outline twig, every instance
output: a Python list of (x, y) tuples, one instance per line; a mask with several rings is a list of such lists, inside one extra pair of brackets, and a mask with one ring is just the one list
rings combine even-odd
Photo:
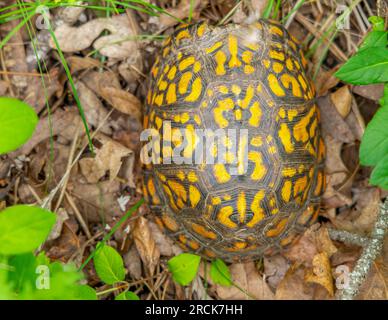
[(383, 246), (383, 242), (387, 227), (388, 227), (388, 197), (380, 208), (380, 210), (368, 243), (364, 248), (362, 253), (353, 270), (349, 275), (349, 285), (338, 294), (338, 299), (343, 300), (352, 300), (359, 292), (360, 287), (364, 281), (370, 269), (372, 264), (381, 252)]
[(343, 242), (347, 244), (360, 246), (365, 248), (368, 244), (370, 239), (366, 237), (346, 231), (329, 228), (328, 230), (330, 238), (335, 241), (338, 241)]

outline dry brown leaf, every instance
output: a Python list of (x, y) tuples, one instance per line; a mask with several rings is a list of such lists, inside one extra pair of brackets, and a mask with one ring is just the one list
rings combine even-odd
[(107, 123), (103, 120), (107, 118), (108, 112), (94, 92), (87, 87), (84, 82), (79, 80), (75, 82), (75, 84), (80, 100), (82, 107), (83, 107), (85, 116), (88, 124), (95, 128), (102, 126), (100, 131), (110, 136), (111, 130)]
[[(95, 138), (101, 145), (101, 147), (95, 147), (95, 157), (91, 158), (84, 158), (79, 161), (81, 171), (88, 183), (96, 183), (109, 172), (109, 180), (111, 181), (116, 178), (123, 164), (123, 158), (131, 157), (133, 165), (134, 158), (133, 152), (119, 143), (104, 135), (98, 134)], [(130, 165), (131, 170), (134, 166)]]
[(353, 133), (346, 122), (339, 113), (336, 108), (331, 101), (329, 95), (324, 97), (318, 98), (317, 102), (320, 108), (322, 117), (321, 116), (322, 122), (321, 120), (322, 131), (324, 138), (328, 135), (332, 135), (336, 140), (341, 141), (347, 143), (351, 143), (355, 141), (355, 137)]
[(316, 283), (324, 287), (328, 292), (330, 296), (334, 296), (334, 289), (333, 280), (330, 263), (329, 257), (325, 251), (314, 256), (312, 270), (309, 270), (306, 272), (305, 279), (306, 282)]
[(304, 277), (305, 273), (304, 268), (299, 268), (297, 264), (295, 264), (289, 268), (285, 276), (279, 284), (276, 291), (275, 296), (276, 300), (312, 300), (314, 295), (314, 284), (309, 284), (304, 281)]
[(268, 284), (272, 289), (276, 289), (276, 288), (280, 282), (284, 277), (289, 267), (289, 263), (285, 257), (279, 254), (276, 255), (267, 257), (264, 257), (264, 272)]
[(69, 216), (67, 212), (64, 208), (60, 208), (55, 212), (56, 216), (56, 222), (48, 237), (48, 240), (52, 240), (56, 239), (60, 236), (64, 222), (69, 219)]
[(361, 96), (372, 100), (377, 101), (383, 96), (384, 86), (384, 84), (371, 84), (373, 85), (354, 86), (352, 89), (353, 92)]
[(81, 70), (90, 69), (101, 66), (101, 62), (99, 60), (88, 57), (72, 56), (66, 59), (69, 64), (71, 68), (71, 73), (74, 73)]
[(8, 89), (8, 83), (6, 81), (0, 80), (0, 96), (4, 96)]
[(351, 109), (352, 101), (353, 98), (348, 86), (346, 85), (333, 92), (330, 96), (331, 100), (334, 105), (339, 113), (342, 117), (342, 118), (346, 118), (348, 115)]
[(121, 194), (120, 183), (116, 181), (103, 181), (96, 184), (84, 184), (84, 178), (76, 177), (72, 177), (72, 181), (69, 182), (68, 186), (68, 190), (76, 203), (77, 207), (82, 214), (87, 222), (99, 222), (103, 221), (107, 222), (111, 222), (114, 217), (118, 216), (121, 212), (117, 199), (120, 194)]
[(124, 254), (123, 258), (124, 262), (125, 265), (128, 270), (129, 274), (133, 279), (137, 280), (141, 279), (142, 275), (142, 267), (141, 260), (135, 245), (132, 245), (128, 252)]
[(166, 236), (154, 222), (150, 221), (148, 223), (154, 239), (159, 249), (161, 255), (164, 256), (170, 257), (174, 255), (176, 255), (182, 252), (182, 249), (176, 245), (174, 243), (170, 237)]
[[(247, 292), (251, 295), (259, 300), (274, 300), (274, 295), (268, 285), (263, 278), (258, 272), (253, 262), (249, 262), (247, 263), (242, 263), (232, 264), (230, 267), (231, 276), (234, 283)], [(232, 299), (238, 300), (242, 300), (251, 299), (248, 295), (236, 288), (235, 286), (227, 287), (216, 285), (216, 292), (219, 298), (227, 300)]]
[(135, 222), (135, 226), (133, 230), (133, 235), (137, 249), (142, 260), (148, 272), (148, 275), (153, 275), (156, 267), (159, 262), (160, 254), (158, 247), (157, 247), (147, 220), (143, 217), (139, 217)]
[(339, 82), (340, 81), (337, 77), (333, 76), (336, 71), (337, 70), (333, 70), (327, 71), (322, 68), (320, 68), (320, 70), (317, 75), (315, 82), (317, 93), (319, 97), (323, 96), (327, 94), (331, 88), (335, 87)]
[[(90, 21), (78, 27), (73, 27), (66, 24), (62, 24), (56, 28), (55, 33), (60, 47), (63, 52), (75, 52), (84, 50), (88, 48), (93, 44), (94, 49), (99, 50), (102, 55), (112, 58), (121, 59), (128, 57), (137, 50), (137, 46), (131, 37), (135, 36), (135, 32), (132, 29), (127, 16), (125, 14), (121, 15), (116, 15), (110, 18), (98, 18)], [(108, 30), (110, 35), (100, 36), (104, 30)], [(55, 43), (50, 39), (50, 46), (55, 49)]]

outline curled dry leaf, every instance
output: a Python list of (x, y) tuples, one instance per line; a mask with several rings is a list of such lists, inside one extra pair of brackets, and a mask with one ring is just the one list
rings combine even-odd
[(341, 116), (342, 118), (346, 118), (348, 115), (351, 109), (352, 101), (353, 98), (351, 93), (347, 85), (345, 85), (337, 90), (331, 94), (330, 95), (331, 102), (332, 102)]
[[(121, 59), (128, 57), (137, 50), (137, 46), (132, 38), (135, 34), (134, 30), (132, 29), (127, 16), (125, 15), (116, 15), (110, 18), (98, 18), (90, 21), (78, 27), (73, 27), (66, 24), (61, 25), (56, 28), (55, 33), (60, 47), (63, 52), (75, 52), (84, 50), (88, 48), (93, 44), (94, 49), (99, 50), (102, 55), (112, 58)], [(101, 36), (99, 35), (105, 30), (109, 31), (109, 35)], [(55, 48), (54, 42), (50, 39), (50, 47)]]
[(69, 216), (67, 212), (64, 208), (59, 208), (56, 213), (56, 218), (57, 216), (56, 222), (51, 232), (48, 237), (48, 240), (52, 240), (56, 239), (60, 236), (64, 222), (69, 219)]
[(160, 256), (160, 252), (157, 246), (147, 220), (141, 216), (136, 219), (135, 226), (133, 230), (133, 236), (135, 241), (136, 247), (143, 262), (147, 270), (149, 275), (153, 275), (156, 267), (159, 261)]
[(99, 99), (92, 90), (91, 90), (81, 81), (76, 81), (75, 84), (80, 100), (88, 124), (95, 128), (102, 126), (100, 131), (108, 135), (111, 134), (111, 130), (107, 124), (102, 121), (107, 118), (108, 112), (103, 105)]
[(79, 161), (81, 171), (88, 183), (96, 183), (109, 172), (109, 180), (111, 181), (116, 178), (123, 164), (124, 158), (130, 158), (131, 160), (128, 164), (129, 168), (126, 170), (133, 170), (134, 155), (132, 151), (119, 143), (102, 134), (98, 134), (95, 138), (95, 141), (98, 141), (101, 146), (95, 148), (95, 158), (84, 158)]
[(322, 252), (314, 256), (312, 270), (308, 270), (305, 275), (305, 281), (307, 282), (316, 283), (324, 287), (328, 292), (330, 296), (334, 296), (334, 289), (333, 280), (330, 263), (329, 258), (326, 252)]
[[(234, 283), (241, 288), (251, 295), (259, 300), (274, 300), (274, 295), (268, 285), (263, 278), (259, 273), (256, 268), (254, 262), (249, 262), (247, 263), (242, 263), (232, 264), (230, 267), (231, 276)], [(219, 298), (227, 300), (231, 299), (238, 300), (242, 300), (251, 299), (247, 294), (241, 291), (234, 286), (227, 287), (216, 285), (216, 292)]]
[(57, 13), (55, 18), (57, 19), (56, 21), (60, 20), (60, 21), (65, 23), (69, 25), (76, 23), (79, 19), (81, 15), (85, 10), (85, 7), (79, 6), (68, 6), (64, 7), (60, 7)]
[(289, 263), (285, 257), (280, 254), (275, 255), (267, 257), (264, 257), (264, 272), (268, 284), (272, 289), (276, 289), (276, 288), (280, 282), (284, 277), (289, 267)]
[(104, 72), (102, 73), (93, 71), (88, 73), (83, 79), (87, 86), (97, 94), (107, 101), (110, 105), (119, 111), (125, 114), (130, 115), (140, 121), (141, 115), (141, 103), (139, 99), (132, 94), (126, 91), (122, 90), (120, 83), (116, 75), (112, 72)]
[(130, 249), (127, 253), (125, 253), (123, 257), (124, 259), (124, 264), (128, 270), (130, 277), (137, 280), (141, 279), (142, 275), (142, 267), (141, 260), (135, 245), (132, 245)]

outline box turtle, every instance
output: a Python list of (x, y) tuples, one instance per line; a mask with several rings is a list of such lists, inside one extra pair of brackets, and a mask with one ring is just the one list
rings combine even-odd
[[(320, 116), (315, 100), (315, 89), (306, 74), (307, 63), (295, 38), (280, 24), (271, 20), (260, 20), (250, 25), (229, 25), (216, 27), (203, 23), (179, 26), (166, 40), (151, 71), (149, 88), (145, 106), (144, 127), (148, 133), (142, 152), (144, 167), (144, 195), (152, 211), (156, 213), (156, 222), (173, 237), (182, 248), (209, 258), (219, 257), (228, 262), (250, 260), (276, 252), (292, 243), (318, 216), (321, 195), (326, 184), (323, 170), (325, 148), (320, 132)], [(204, 147), (198, 132), (204, 132), (204, 138), (212, 142)], [(196, 157), (196, 151), (201, 147), (208, 157)], [(232, 134), (217, 135), (222, 130)]]

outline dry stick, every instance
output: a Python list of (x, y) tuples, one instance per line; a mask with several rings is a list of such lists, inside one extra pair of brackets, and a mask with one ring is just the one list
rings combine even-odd
[(78, 209), (72, 197), (65, 191), (65, 195), (66, 199), (70, 205), (74, 212), (77, 219), (86, 235), (88, 239), (91, 239), (92, 237), (88, 227), (85, 221), (84, 220), (82, 215)]
[(338, 299), (343, 300), (350, 300), (354, 299), (359, 292), (360, 287), (363, 283), (370, 269), (372, 264), (375, 260), (382, 250), (384, 237), (388, 226), (388, 197), (382, 206), (381, 204), (379, 213), (372, 232), (370, 238), (364, 248), (360, 257), (352, 271), (349, 275), (349, 285), (338, 294)]

